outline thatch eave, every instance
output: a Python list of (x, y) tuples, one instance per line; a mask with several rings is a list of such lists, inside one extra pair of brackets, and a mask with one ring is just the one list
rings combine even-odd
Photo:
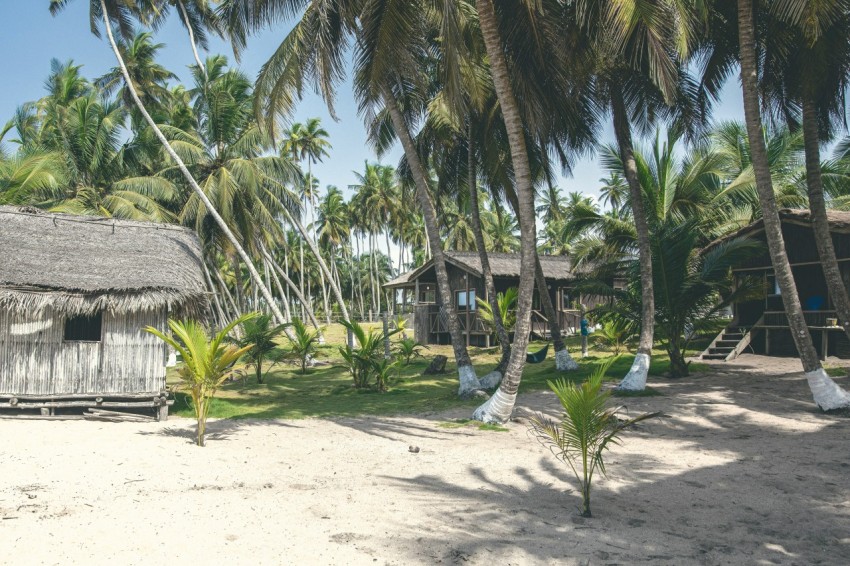
[(188, 292), (176, 289), (153, 288), (126, 290), (113, 290), (94, 292), (87, 292), (79, 290), (55, 289), (40, 287), (0, 286), (0, 308), (14, 312), (28, 312), (36, 315), (48, 309), (57, 314), (65, 316), (88, 315), (103, 311), (115, 314), (125, 314), (133, 312), (155, 310), (166, 308), (176, 316), (202, 316), (206, 311), (208, 299), (206, 292)]

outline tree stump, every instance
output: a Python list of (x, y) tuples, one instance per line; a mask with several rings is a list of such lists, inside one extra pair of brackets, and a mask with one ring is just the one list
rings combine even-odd
[(445, 368), (448, 358), (443, 355), (436, 355), (430, 364), (423, 373), (423, 375), (427, 375), (440, 374), (444, 372)]

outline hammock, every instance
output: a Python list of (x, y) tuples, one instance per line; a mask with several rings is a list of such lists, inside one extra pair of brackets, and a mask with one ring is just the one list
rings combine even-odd
[(526, 362), (530, 364), (534, 364), (543, 362), (546, 358), (548, 353), (549, 343), (540, 350), (534, 353), (527, 353)]

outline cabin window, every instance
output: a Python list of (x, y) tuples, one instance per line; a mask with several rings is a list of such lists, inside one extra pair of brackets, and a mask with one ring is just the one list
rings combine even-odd
[(65, 341), (99, 342), (102, 338), (102, 311), (92, 315), (83, 315), (71, 317), (65, 320), (64, 337)]
[(561, 308), (564, 310), (568, 310), (572, 309), (572, 303), (570, 295), (567, 290), (563, 290), (561, 294), (562, 299), (562, 303)]
[(436, 303), (436, 292), (434, 289), (424, 288), (426, 289), (420, 290), (419, 303)]
[(467, 291), (459, 291), (456, 293), (457, 299), (457, 306), (459, 311), (476, 311), (475, 289)]

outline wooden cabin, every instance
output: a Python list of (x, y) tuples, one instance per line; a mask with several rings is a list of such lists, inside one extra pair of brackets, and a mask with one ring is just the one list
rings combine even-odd
[[(739, 237), (755, 239), (763, 243), (763, 253), (733, 268), (733, 275), (738, 285), (746, 278), (755, 278), (763, 284), (766, 291), (764, 298), (736, 303), (732, 307), (733, 317), (730, 324), (703, 353), (703, 358), (730, 360), (744, 352), (775, 356), (796, 356), (797, 352), (784, 309), (784, 305), (774, 274), (765, 236), (763, 222), (759, 220), (724, 239), (720, 242)], [(850, 343), (842, 327), (838, 326), (832, 298), (828, 291), (816, 245), (809, 210), (780, 210), (785, 246), (806, 320), (816, 348), (821, 357), (832, 356), (850, 359)], [(828, 215), (833, 243), (846, 288), (850, 289), (850, 212), (829, 211)]]
[(58, 407), (154, 407), (161, 418), (167, 415), (168, 403), (165, 384), (167, 348), (161, 340), (143, 330), (148, 325), (165, 330), (167, 317), (200, 316), (206, 312), (207, 296), (199, 244), (193, 232), (183, 228), (168, 225), (48, 213), (29, 208), (0, 206), (0, 409), (37, 410), (52, 415)]
[[(398, 311), (412, 314), (415, 340), (425, 344), (450, 344), (445, 310), (442, 306), (437, 288), (436, 274), (433, 258), (417, 269), (405, 273), (385, 284), (385, 288), (395, 291)], [(478, 316), (476, 299), (488, 300), (478, 252), (445, 252), (447, 271), (455, 307), (468, 344), (487, 347), (491, 345), (492, 337)], [(571, 283), (575, 280), (569, 258), (565, 256), (543, 256), (540, 259), (550, 296), (562, 329), (566, 333), (578, 332), (581, 318), (580, 311), (574, 307), (577, 300), (585, 304), (584, 299), (571, 291)], [(520, 255), (507, 253), (488, 253), (497, 293), (501, 293), (512, 287), (518, 287), (520, 276)], [(550, 335), (548, 321), (543, 312), (536, 286), (533, 297), (532, 334), (542, 338)]]

